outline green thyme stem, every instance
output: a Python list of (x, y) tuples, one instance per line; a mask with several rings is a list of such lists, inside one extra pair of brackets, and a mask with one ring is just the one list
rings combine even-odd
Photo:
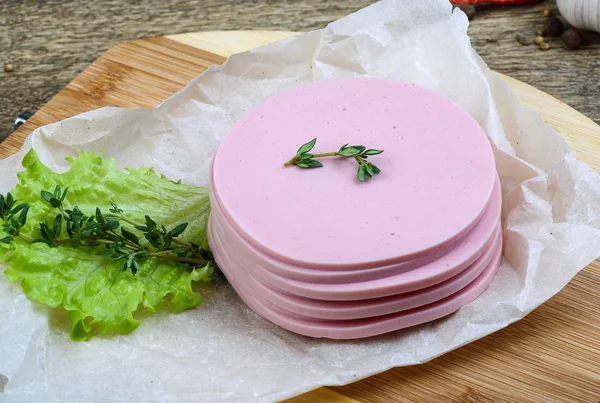
[(163, 250), (165, 251), (155, 252), (150, 255), (154, 256), (159, 257), (159, 256), (168, 255), (172, 253), (172, 250)]
[(170, 255), (172, 252), (172, 250), (165, 250), (163, 251), (150, 253), (149, 256), (152, 256), (160, 258), (165, 258), (169, 260), (175, 260), (183, 262), (192, 263), (196, 263), (206, 265), (207, 261), (203, 259), (196, 259), (192, 257), (187, 257), (174, 255)]
[(133, 253), (129, 255), (130, 258), (134, 258), (141, 254), (142, 254), (146, 251), (144, 250), (138, 250), (138, 251)]
[(33, 238), (30, 237), (26, 235), (20, 233), (19, 232), (18, 237), (22, 239), (26, 242), (31, 243), (33, 242)]
[[(112, 217), (126, 222), (135, 227), (136, 226), (142, 225), (131, 220), (120, 214), (107, 213), (103, 215), (105, 216)], [(184, 246), (189, 247), (193, 247), (190, 243), (173, 238), (171, 242)]]
[[(70, 244), (77, 246), (97, 247), (101, 245), (105, 246), (104, 250), (94, 253), (98, 256), (110, 257), (116, 261), (122, 261), (122, 271), (130, 270), (135, 276), (144, 260), (151, 256), (161, 259), (187, 264), (193, 267), (212, 263), (210, 252), (190, 242), (176, 239), (187, 229), (189, 223), (181, 223), (168, 230), (162, 225), (157, 224), (151, 217), (145, 214), (145, 224), (140, 224), (124, 216), (116, 204), (110, 201), (111, 208), (108, 213), (103, 213), (99, 207), (89, 217), (76, 206), (69, 210), (65, 204), (68, 188), (62, 189), (57, 185), (53, 192), (41, 191), (41, 198), (61, 213), (49, 222), (43, 221), (37, 224), (42, 238), (35, 239), (18, 232), (27, 223), (27, 215), (30, 205), (23, 203), (15, 207), (16, 201), (9, 192), (6, 197), (0, 194), (0, 215), (3, 231), (9, 235), (0, 237), (0, 242), (10, 244), (16, 236), (28, 243), (44, 242), (51, 247)], [(148, 244), (141, 244), (140, 234), (135, 234), (136, 230), (141, 232)], [(131, 224), (134, 229), (127, 229), (123, 223)], [(61, 237), (66, 226), (67, 238)]]
[(334, 152), (312, 154), (310, 152), (316, 143), (317, 139), (314, 139), (302, 145), (297, 151), (295, 156), (284, 164), (284, 167), (295, 165), (299, 168), (306, 169), (323, 167), (322, 163), (316, 160), (316, 158), (331, 157), (343, 157), (345, 158), (354, 157), (358, 164), (357, 176), (359, 181), (363, 182), (367, 178), (371, 178), (381, 172), (379, 168), (367, 160), (368, 157), (378, 155), (384, 152), (384, 150), (372, 149), (368, 149), (362, 145), (354, 145), (344, 144), (338, 151)]
[[(110, 213), (107, 213), (103, 215), (116, 218), (120, 220), (122, 220), (134, 226), (138, 226), (142, 224), (138, 223), (137, 223), (129, 219), (128, 219), (122, 215)], [(190, 247), (194, 247), (188, 242), (179, 240), (175, 238), (171, 240), (173, 241), (172, 242), (183, 246)]]
[[(330, 153), (325, 153), (313, 154), (313, 158), (333, 157), (340, 156), (339, 152), (328, 152)], [(296, 164), (302, 160), (300, 158), (296, 156), (284, 164), (285, 168), (286, 167)]]
[[(191, 263), (196, 265), (203, 266), (207, 264), (208, 263), (206, 260), (202, 259), (198, 259), (180, 256), (159, 255), (161, 259), (176, 261), (180, 262)], [(149, 256), (156, 256), (156, 253), (150, 253)]]
[(359, 164), (366, 163), (368, 162), (363, 158), (360, 156), (358, 155), (354, 157)]
[[(80, 239), (74, 238), (65, 238), (67, 239), (62, 239), (56, 240), (56, 245), (66, 244), (71, 243), (80, 243), (80, 244), (84, 242), (85, 241)], [(114, 241), (109, 240), (97, 239), (89, 239), (95, 243), (99, 244), (108, 245), (113, 245)], [(127, 245), (122, 245), (126, 248), (133, 251), (140, 251), (140, 247), (134, 247)]]
[[(119, 239), (123, 238), (114, 230), (108, 230), (107, 233), (107, 235), (112, 235), (115, 239)], [(134, 247), (135, 247), (139, 246), (127, 239), (124, 239), (125, 243), (130, 245)], [(109, 237), (109, 239), (114, 241), (114, 239), (110, 239)]]
[(331, 152), (327, 153), (313, 154), (315, 158), (327, 157), (338, 156), (339, 156), (339, 153), (337, 152)]
[(109, 217), (117, 218), (118, 219), (126, 222), (130, 224), (131, 225), (135, 226), (142, 225), (139, 223), (137, 223), (131, 220), (120, 214), (109, 213), (105, 213), (104, 216)]
[[(107, 213), (102, 215), (115, 218), (126, 222), (134, 226), (139, 225), (133, 221), (128, 219), (122, 215), (110, 213)], [(58, 208), (62, 215), (65, 220), (69, 220), (69, 216), (61, 204)], [(139, 249), (138, 245), (127, 239), (124, 239), (125, 243), (131, 246), (135, 250)], [(108, 233), (113, 235), (117, 240), (123, 238), (117, 233), (113, 230), (109, 230)], [(112, 244), (113, 241), (110, 241), (106, 244)]]
[[(125, 216), (119, 214), (107, 213), (103, 215), (106, 216), (116, 218), (124, 221), (135, 227), (136, 226), (143, 225), (126, 218)], [(188, 242), (182, 241), (174, 238), (171, 242), (176, 243), (183, 246), (190, 247), (194, 247)]]
[(179, 240), (177, 239), (172, 239), (172, 242), (184, 246), (191, 248), (193, 248), (193, 245), (188, 242)]

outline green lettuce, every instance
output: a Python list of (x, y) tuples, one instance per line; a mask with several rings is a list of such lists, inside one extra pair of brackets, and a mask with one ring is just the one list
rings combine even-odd
[[(200, 296), (192, 290), (192, 281), (209, 282), (213, 273), (213, 265), (192, 269), (184, 264), (152, 257), (143, 261), (137, 274), (122, 270), (122, 262), (95, 254), (103, 247), (77, 247), (65, 245), (51, 247), (44, 243), (29, 243), (18, 237), (9, 245), (0, 244), (0, 255), (8, 266), (4, 273), (11, 281), (20, 283), (27, 297), (53, 308), (63, 307), (71, 319), (71, 338), (77, 341), (91, 339), (94, 335), (127, 334), (139, 327), (139, 318), (163, 309), (179, 312), (199, 306), (202, 301)], [(18, 174), (18, 183), (11, 193), (18, 203), (28, 203), (31, 207), (21, 234), (35, 239), (41, 237), (38, 224), (54, 217), (57, 211), (40, 197), (42, 190), (52, 190), (57, 185), (69, 189), (64, 204), (79, 207), (85, 214), (92, 215), (97, 207), (108, 210), (111, 200), (124, 211), (123, 215), (132, 221), (143, 223), (145, 215), (150, 215), (157, 222), (169, 228), (187, 221), (188, 227), (179, 239), (200, 245), (207, 246), (206, 228), (210, 209), (207, 188), (185, 185), (168, 179), (149, 168), (119, 170), (114, 159), (104, 160), (101, 155), (85, 152), (74, 158), (67, 158), (71, 168), (65, 173), (57, 174), (41, 163), (36, 153), (32, 149), (23, 160), (24, 171)]]

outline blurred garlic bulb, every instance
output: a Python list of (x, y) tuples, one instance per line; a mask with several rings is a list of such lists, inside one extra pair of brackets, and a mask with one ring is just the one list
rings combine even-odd
[(572, 25), (578, 28), (594, 30), (600, 32), (600, 0), (558, 0), (557, 3), (562, 16)]

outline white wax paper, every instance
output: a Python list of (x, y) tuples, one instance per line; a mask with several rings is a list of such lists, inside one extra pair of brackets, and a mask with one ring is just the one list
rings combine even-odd
[(0, 162), (0, 193), (12, 189), (22, 156), (33, 146), (44, 162), (57, 171), (68, 167), (62, 158), (89, 149), (117, 159), (121, 167), (150, 165), (169, 177), (205, 187), (211, 157), (235, 120), (266, 98), (306, 82), (339, 77), (381, 77), (412, 81), (454, 100), (478, 121), (495, 145), (498, 171), (502, 180), (505, 256), (497, 278), (479, 299), (443, 320), (365, 340), (337, 341), (300, 337), (265, 321), (248, 309), (227, 284), (204, 286), (205, 303), (199, 308), (180, 314), (160, 314), (146, 320), (133, 334), (73, 344), (64, 328), (48, 322), (48, 309), (30, 302), (18, 287), (0, 276), (0, 385), (2, 402), (126, 401), (207, 402), (270, 402), (326, 385), (345, 384), (396, 366), (420, 364), (515, 322), (562, 289), (578, 271), (600, 255), (600, 178), (588, 166), (576, 160), (565, 141), (543, 122), (539, 115), (521, 105), (506, 83), (483, 63), (470, 46), (464, 13), (452, 11), (448, 0), (385, 0), (331, 24), (327, 28), (232, 56), (223, 66), (211, 68), (157, 108), (130, 110), (106, 107), (34, 131), (19, 154)]

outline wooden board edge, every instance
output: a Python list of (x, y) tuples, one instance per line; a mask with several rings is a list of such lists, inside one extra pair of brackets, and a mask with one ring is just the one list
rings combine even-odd
[(171, 35), (164, 37), (172, 40), (193, 47), (205, 50), (221, 56), (228, 57), (234, 54), (244, 52), (263, 45), (294, 36), (302, 34), (301, 32), (285, 31), (207, 31), (203, 32), (199, 32)]
[[(226, 57), (162, 37), (155, 37), (132, 40), (120, 43), (103, 52), (98, 58), (39, 109), (31, 118), (10, 134), (5, 140), (0, 143), (0, 159), (5, 158), (18, 152), (26, 138), (36, 129), (100, 107), (110, 105), (101, 105), (83, 110), (75, 114), (63, 114), (66, 99), (75, 92), (80, 92), (82, 87), (86, 86), (85, 82), (95, 75), (93, 70), (102, 70), (101, 63), (114, 63), (121, 67), (121, 63), (112, 55), (118, 54), (120, 50), (137, 46), (142, 47), (152, 46), (161, 48), (166, 52), (182, 52), (190, 57), (190, 61), (197, 59), (202, 59), (216, 65), (221, 64)], [(119, 81), (119, 72), (116, 68), (111, 74), (110, 80)], [(190, 76), (186, 82), (178, 83), (181, 88), (194, 77)], [(198, 75), (208, 66), (199, 66)], [(94, 90), (90, 90), (89, 98), (95, 98)], [(127, 66), (122, 67), (127, 71)], [(165, 81), (168, 77), (162, 77)], [(165, 99), (161, 99), (156, 105)]]
[(327, 387), (321, 387), (319, 388), (302, 394), (289, 399), (284, 400), (280, 403), (316, 403), (314, 402), (323, 403), (364, 403), (361, 401), (354, 399)]

